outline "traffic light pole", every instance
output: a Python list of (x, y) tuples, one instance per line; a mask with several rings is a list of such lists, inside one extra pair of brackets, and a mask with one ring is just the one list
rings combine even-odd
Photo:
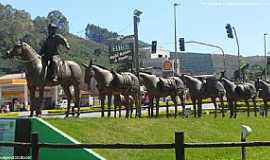
[[(238, 65), (239, 77), (241, 81), (241, 72), (240, 69), (241, 71), (240, 62), (240, 50), (238, 38), (237, 33), (235, 27), (232, 27), (235, 37), (238, 51)], [(243, 83), (244, 81), (244, 76), (243, 78)]]
[(185, 43), (197, 44), (211, 47), (216, 48), (220, 50), (221, 50), (223, 58), (223, 69), (224, 75), (226, 71), (225, 62), (225, 54), (223, 48), (217, 45), (210, 44), (202, 42), (196, 41), (186, 41)]
[(267, 80), (267, 68), (268, 70), (267, 63), (267, 55), (266, 42), (266, 36), (269, 34), (265, 33), (264, 34), (264, 49), (265, 63), (265, 80)]

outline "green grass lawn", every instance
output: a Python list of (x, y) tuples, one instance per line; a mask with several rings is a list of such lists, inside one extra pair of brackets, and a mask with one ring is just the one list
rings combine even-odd
[[(270, 118), (253, 117), (253, 112), (251, 117), (247, 118), (246, 113), (242, 113), (237, 119), (221, 118), (214, 118), (212, 114), (199, 119), (190, 118), (186, 119), (180, 118), (168, 118), (150, 119), (146, 118), (136, 119), (112, 118), (108, 119), (94, 118), (68, 119), (48, 119), (49, 122), (78, 140), (83, 143), (144, 143), (148, 144), (155, 143), (174, 143), (174, 132), (179, 131), (185, 131), (185, 142), (221, 142), (240, 141), (240, 125), (243, 124), (248, 125), (253, 129), (253, 133), (248, 138), (248, 140), (270, 140)], [(103, 150), (99, 149), (95, 151), (110, 160), (171, 160), (175, 159), (174, 150)], [(186, 149), (186, 160), (240, 160), (240, 148), (216, 148), (212, 149)], [(270, 160), (270, 148), (262, 147), (258, 147), (256, 148), (248, 148), (248, 160)]]

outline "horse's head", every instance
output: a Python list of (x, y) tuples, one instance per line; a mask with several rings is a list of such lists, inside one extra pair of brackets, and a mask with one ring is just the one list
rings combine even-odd
[(23, 43), (22, 41), (18, 41), (12, 49), (8, 50), (6, 54), (8, 58), (13, 58), (17, 56), (23, 56), (23, 52), (24, 48)]

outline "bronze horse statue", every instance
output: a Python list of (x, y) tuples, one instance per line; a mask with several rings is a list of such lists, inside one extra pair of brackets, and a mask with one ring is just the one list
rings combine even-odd
[(159, 113), (159, 101), (160, 97), (165, 97), (170, 96), (174, 104), (175, 108), (175, 113), (174, 115), (176, 118), (177, 114), (177, 97), (178, 95), (181, 100), (181, 104), (183, 109), (183, 113), (184, 113), (185, 107), (185, 87), (183, 82), (180, 78), (176, 77), (162, 78), (152, 74), (144, 72), (140, 72), (139, 75), (142, 83), (145, 87), (148, 95), (149, 95), (150, 104), (148, 109), (148, 113), (149, 117), (153, 117), (153, 101), (155, 97), (156, 103), (156, 117), (158, 117)]
[[(80, 114), (80, 86), (83, 76), (83, 72), (80, 66), (76, 63), (72, 61), (63, 61), (58, 63), (58, 68), (62, 62), (62, 70), (58, 72), (58, 81), (54, 83), (46, 80), (46, 75), (43, 68), (41, 60), (41, 56), (37, 54), (37, 52), (28, 44), (24, 42), (20, 41), (15, 44), (14, 48), (7, 52), (7, 57), (9, 58), (18, 57), (19, 62), (23, 64), (26, 70), (25, 71), (28, 88), (30, 92), (30, 103), (31, 101), (30, 110), (30, 116), (33, 116), (35, 110), (37, 116), (41, 114), (42, 107), (43, 103), (44, 91), (45, 86), (52, 86), (61, 85), (67, 97), (68, 101), (68, 105), (66, 115), (67, 118), (69, 114), (71, 100), (72, 98), (72, 94), (69, 87), (74, 86), (75, 100), (75, 105), (72, 109), (72, 113), (74, 116), (74, 108), (78, 108), (77, 112), (77, 116), (81, 115)], [(35, 93), (38, 87), (39, 91), (39, 98), (36, 100)]]
[(256, 90), (259, 94), (258, 93), (259, 98), (262, 98), (264, 103), (264, 111), (262, 116), (263, 116), (267, 117), (268, 115), (268, 103), (270, 100), (270, 83), (266, 81), (262, 80), (258, 78), (257, 79), (255, 82), (255, 86)]
[(248, 116), (250, 116), (250, 109), (249, 100), (251, 99), (253, 102), (255, 108), (254, 109), (254, 115), (257, 116), (257, 112), (256, 101), (257, 94), (255, 86), (253, 84), (249, 83), (236, 84), (233, 82), (223, 77), (222, 76), (220, 80), (224, 86), (226, 90), (226, 95), (228, 103), (230, 110), (230, 117), (232, 117), (236, 118), (237, 114), (237, 101), (244, 100), (248, 108)]
[[(111, 100), (113, 95), (118, 95), (122, 94), (125, 98), (129, 102), (129, 96), (133, 96), (136, 108), (136, 117), (141, 117), (141, 112), (139, 103), (140, 99), (139, 95), (140, 91), (140, 87), (138, 78), (133, 74), (128, 72), (118, 73), (111, 71), (103, 66), (97, 65), (92, 64), (92, 60), (91, 60), (89, 65), (88, 66), (84, 64), (85, 69), (86, 67), (85, 74), (85, 83), (89, 84), (89, 83), (93, 77), (97, 82), (97, 87), (99, 91), (99, 96), (101, 101), (101, 105), (102, 111), (101, 116), (104, 117), (104, 113), (105, 97), (107, 94), (108, 98), (108, 117), (110, 117), (111, 113), (110, 114), (111, 106)], [(131, 106), (127, 106), (129, 104), (127, 101), (126, 106), (126, 117), (129, 117), (130, 109)]]
[(224, 117), (224, 99), (223, 99), (226, 94), (226, 91), (223, 85), (214, 77), (208, 77), (205, 82), (203, 82), (196, 78), (186, 75), (182, 75), (181, 77), (189, 90), (189, 92), (192, 102), (194, 110), (194, 116), (195, 118), (198, 114), (198, 117), (201, 117), (202, 113), (202, 100), (206, 98), (211, 98), (212, 103), (214, 104), (215, 110), (215, 117), (217, 117), (217, 105), (216, 98), (219, 98), (221, 105), (222, 108), (221, 109), (222, 117)]

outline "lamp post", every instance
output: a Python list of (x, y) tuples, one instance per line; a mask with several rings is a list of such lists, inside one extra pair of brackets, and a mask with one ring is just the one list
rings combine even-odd
[[(136, 9), (135, 8), (133, 17), (134, 23), (134, 56), (133, 56), (135, 61), (136, 75), (138, 78), (139, 76), (139, 71), (140, 65), (139, 58), (138, 47), (139, 49), (138, 42), (138, 24), (140, 21), (140, 16), (143, 12)], [(140, 101), (140, 92), (138, 92), (137, 95), (137, 100), (139, 100), (137, 105), (141, 106)], [(140, 107), (138, 107), (138, 111), (135, 112), (137, 112), (139, 117), (141, 117), (141, 112)]]
[(176, 16), (176, 7), (180, 5), (181, 4), (175, 3), (173, 4), (174, 8), (174, 37), (175, 47), (174, 45), (175, 49), (175, 54), (177, 51), (177, 31)]
[(267, 54), (266, 41), (266, 36), (269, 34), (265, 33), (264, 34), (264, 50), (265, 64), (265, 80), (267, 80), (267, 68), (268, 70), (267, 63)]

